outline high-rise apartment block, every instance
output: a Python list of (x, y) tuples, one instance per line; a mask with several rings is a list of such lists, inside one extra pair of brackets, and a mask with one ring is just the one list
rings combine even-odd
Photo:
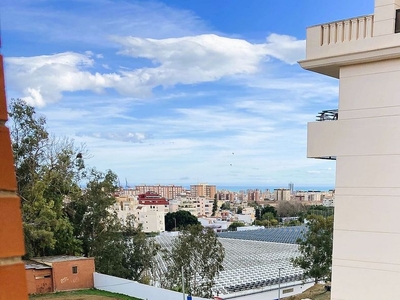
[(182, 186), (168, 185), (137, 185), (135, 187), (137, 194), (143, 194), (147, 192), (154, 192), (158, 194), (167, 199), (173, 199), (179, 195), (184, 192), (184, 188)]
[(256, 190), (247, 190), (247, 201), (250, 202), (256, 202), (262, 200), (261, 195), (261, 191), (258, 189), (254, 189)]
[(331, 300), (376, 299), (399, 299), (397, 287), (400, 280), (400, 228), (399, 223), (400, 195), (400, 25), (400, 0), (375, 0), (375, 9), (373, 14), (311, 27), (307, 29), (306, 59), (300, 62), (302, 68), (339, 79), (339, 98), (338, 109), (322, 111), (318, 116), (318, 122), (308, 123), (308, 157), (315, 158), (336, 159), (336, 177), (332, 291)]
[(291, 199), (290, 195), (290, 191), (289, 189), (281, 188), (279, 189), (274, 189), (274, 197), (275, 201), (289, 201)]
[(200, 183), (200, 184), (190, 186), (190, 193), (191, 197), (207, 197), (213, 199), (214, 199), (216, 192), (216, 186), (214, 185), (209, 185), (204, 183)]
[(295, 193), (294, 192), (294, 183), (290, 182), (288, 185), (288, 189), (289, 189), (291, 194)]

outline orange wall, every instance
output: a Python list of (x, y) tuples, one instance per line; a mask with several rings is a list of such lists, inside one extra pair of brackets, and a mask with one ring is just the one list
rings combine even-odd
[[(69, 261), (55, 262), (52, 264), (53, 268), (53, 279), (54, 291), (72, 290), (76, 289), (89, 288), (94, 288), (93, 274), (95, 270), (94, 263), (94, 258), (84, 258), (86, 259)], [(77, 275), (72, 273), (72, 267), (77, 265), (78, 269)]]
[(8, 117), (7, 113), (6, 104), (3, 63), (3, 57), (0, 53), (0, 280), (0, 300), (7, 300), (16, 299), (21, 300), (28, 299), (25, 269), (23, 262), (21, 260), (21, 256), (25, 254), (20, 206), (20, 200), (16, 193), (17, 188), (9, 130), (5, 125)]
[(28, 289), (28, 293), (30, 294), (49, 293), (53, 291), (53, 285), (51, 276), (48, 278), (42, 278), (46, 275), (51, 275), (52, 271), (51, 269), (36, 270), (34, 269), (27, 269), (26, 272), (26, 277)]

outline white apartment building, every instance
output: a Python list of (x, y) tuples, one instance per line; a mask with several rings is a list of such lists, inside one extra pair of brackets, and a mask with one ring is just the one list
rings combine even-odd
[[(301, 66), (308, 70), (339, 79), (339, 98), (338, 111), (327, 111), (319, 115), (320, 122), (312, 122), (308, 124), (308, 157), (336, 159), (336, 178), (332, 289), (331, 300), (378, 299), (399, 299), (398, 284), (400, 280), (400, 228), (399, 223), (400, 193), (400, 34), (396, 33), (400, 31), (400, 0), (375, 0), (374, 14), (311, 27), (307, 29), (306, 59), (300, 62)], [(329, 143), (320, 143), (329, 137)]]
[(166, 213), (164, 205), (140, 205), (136, 197), (116, 197), (116, 202), (110, 210), (117, 212), (118, 218), (125, 224), (127, 217), (131, 215), (135, 215), (135, 222), (142, 225), (143, 231), (148, 233), (153, 232), (165, 232), (165, 221), (164, 217)]
[(170, 205), (169, 206), (170, 212), (174, 212), (178, 210), (184, 210), (189, 212), (193, 215), (197, 217), (201, 216), (206, 217), (211, 217), (212, 213), (213, 206), (214, 200), (206, 197), (192, 197), (180, 196), (175, 199), (170, 201)]
[(328, 207), (334, 207), (334, 198), (324, 198), (322, 204), (323, 206)]
[(147, 205), (139, 205), (135, 207), (134, 215), (135, 213), (136, 221), (141, 224), (142, 224), (143, 232), (149, 233), (152, 232), (164, 232), (165, 230), (165, 215), (163, 211), (159, 211), (151, 210), (149, 206)]
[(204, 197), (197, 197), (200, 207), (199, 215), (202, 216), (210, 217), (212, 214), (212, 212), (214, 200)]

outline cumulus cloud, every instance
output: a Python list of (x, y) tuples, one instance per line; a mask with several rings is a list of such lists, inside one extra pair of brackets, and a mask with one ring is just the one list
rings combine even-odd
[(155, 84), (172, 85), (178, 83), (190, 84), (200, 82), (214, 81), (226, 76), (242, 74), (251, 74), (257, 72), (262, 61), (269, 60), (269, 57), (274, 57), (289, 64), (293, 64), (304, 56), (305, 46), (305, 41), (300, 41), (292, 37), (273, 34), (267, 38), (267, 43), (261, 44), (252, 44), (244, 40), (224, 37), (213, 34), (205, 34), (203, 35), (164, 39), (150, 39), (134, 37), (114, 37), (113, 39), (121, 45), (122, 49), (119, 53), (137, 58), (145, 58), (151, 60), (156, 67), (137, 70), (126, 74), (140, 77), (142, 81), (151, 85)]
[(271, 34), (267, 38), (267, 42), (265, 46), (268, 55), (270, 55), (291, 65), (295, 64), (299, 60), (305, 58), (305, 54), (306, 40), (298, 40), (294, 37), (286, 35)]
[(71, 52), (66, 52), (53, 55), (46, 55), (31, 57), (15, 57), (6, 59), (7, 67), (7, 75), (12, 87), (22, 92), (24, 96), (22, 97), (28, 104), (36, 106), (44, 106), (46, 103), (58, 101), (62, 96), (62, 92), (69, 92), (90, 90), (95, 92), (99, 92), (108, 87), (112, 87), (114, 82), (120, 77), (116, 74), (107, 74), (91, 73), (87, 70), (92, 67), (94, 62), (89, 53), (82, 54)]
[(22, 92), (26, 101), (31, 105), (42, 106), (49, 102), (59, 101), (63, 92), (88, 91), (100, 92), (107, 88), (113, 88), (121, 94), (134, 97), (147, 97), (155, 87), (162, 86), (166, 87), (181, 84), (191, 84), (216, 81), (224, 77), (242, 76), (256, 73), (264, 62), (273, 57), (286, 63), (291, 64), (301, 57), (301, 52), (304, 48), (304, 41), (299, 41), (292, 37), (278, 35), (274, 34), (269, 36), (265, 44), (252, 44), (245, 40), (223, 37), (213, 34), (164, 39), (153, 39), (133, 37), (113, 37), (114, 41), (118, 43), (122, 48), (119, 53), (132, 58), (132, 60), (139, 58), (148, 60), (152, 62), (152, 67), (140, 67), (132, 70), (122, 67), (113, 73), (90, 72), (95, 67), (94, 53), (86, 50), (85, 54), (70, 52), (32, 57), (16, 57), (7, 59), (7, 73), (11, 86)]

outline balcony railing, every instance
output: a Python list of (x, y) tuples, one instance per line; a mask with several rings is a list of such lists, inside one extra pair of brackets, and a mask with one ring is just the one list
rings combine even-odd
[(362, 39), (368, 38), (372, 37), (373, 33), (373, 15), (369, 15), (360, 17), (321, 25), (321, 46), (347, 42)]
[(324, 110), (317, 115), (316, 118), (317, 121), (331, 121), (338, 120), (338, 109), (335, 109), (331, 110)]

